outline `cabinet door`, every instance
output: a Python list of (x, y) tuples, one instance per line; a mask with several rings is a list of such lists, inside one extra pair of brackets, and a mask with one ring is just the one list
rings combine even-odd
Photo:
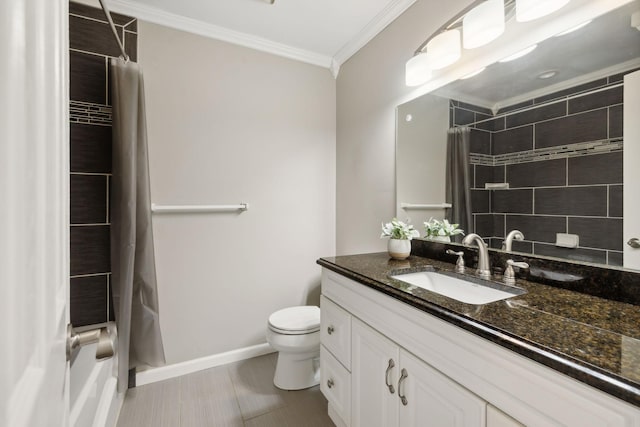
[(400, 366), (407, 376), (398, 384), (398, 394), (406, 397), (406, 402), (400, 403), (400, 426), (405, 427), (423, 426), (428, 427), (484, 427), (486, 404), (483, 400), (476, 396), (416, 357), (402, 349), (400, 356)]
[[(398, 425), (398, 400), (396, 386), (398, 378), (399, 350), (397, 345), (379, 333), (357, 319), (353, 318), (352, 323), (352, 409), (352, 427), (394, 427)], [(389, 384), (393, 386), (392, 391), (388, 386)], [(393, 367), (389, 368), (390, 360)]]

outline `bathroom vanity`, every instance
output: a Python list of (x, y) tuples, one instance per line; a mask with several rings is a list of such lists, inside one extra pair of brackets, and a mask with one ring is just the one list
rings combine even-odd
[(482, 305), (467, 304), (392, 278), (393, 275), (434, 269), (441, 272), (454, 271), (455, 264), (421, 256), (411, 256), (407, 261), (393, 261), (384, 253), (324, 258), (317, 261), (322, 266), (321, 333), (321, 389), (329, 403), (329, 414), (337, 426), (481, 426), (492, 427), (521, 426), (640, 426), (640, 309), (635, 305), (518, 278), (516, 285), (527, 293)]

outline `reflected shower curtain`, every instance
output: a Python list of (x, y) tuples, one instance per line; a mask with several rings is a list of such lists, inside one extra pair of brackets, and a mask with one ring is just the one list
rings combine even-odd
[(112, 88), (113, 126), (113, 174), (111, 186), (111, 261), (112, 271), (111, 282), (118, 334), (118, 391), (123, 392), (128, 388), (128, 369), (144, 364), (155, 366), (164, 364), (165, 360), (158, 315), (158, 301), (150, 204), (150, 192), (143, 79), (139, 65), (133, 62), (112, 58), (110, 62)]
[(446, 192), (446, 202), (452, 204), (451, 208), (446, 209), (445, 216), (452, 223), (457, 223), (462, 230), (467, 234), (474, 232), (472, 219), (471, 200), (470, 163), (469, 159), (470, 151), (470, 129), (466, 127), (457, 127), (448, 129), (447, 136)]

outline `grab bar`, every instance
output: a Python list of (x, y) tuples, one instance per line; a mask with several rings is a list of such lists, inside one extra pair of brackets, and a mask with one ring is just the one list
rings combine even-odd
[(449, 203), (431, 204), (419, 204), (405, 203), (401, 203), (400, 205), (402, 209), (410, 210), (411, 209), (441, 209), (450, 208), (453, 206)]
[(154, 213), (207, 213), (239, 211), (247, 211), (250, 205), (246, 203), (239, 203), (241, 204), (229, 205), (161, 205), (151, 204), (151, 211)]

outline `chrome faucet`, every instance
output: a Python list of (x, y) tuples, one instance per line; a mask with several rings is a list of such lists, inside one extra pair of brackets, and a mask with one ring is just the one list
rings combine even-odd
[(472, 233), (464, 237), (462, 241), (462, 245), (470, 246), (475, 241), (478, 248), (478, 252), (479, 256), (478, 261), (478, 266), (476, 272), (477, 275), (484, 279), (490, 279), (491, 275), (489, 264), (488, 248), (486, 244), (478, 234)]
[(508, 234), (502, 244), (502, 250), (509, 252), (512, 250), (512, 243), (514, 239), (520, 241), (524, 240), (524, 236), (522, 232), (518, 230), (513, 230), (508, 233)]

